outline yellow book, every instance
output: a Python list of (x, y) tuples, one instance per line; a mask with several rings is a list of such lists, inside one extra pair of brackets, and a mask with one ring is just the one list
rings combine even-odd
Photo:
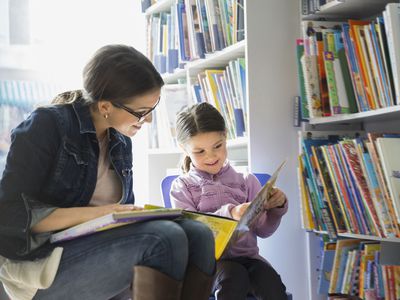
[(199, 221), (205, 224), (210, 228), (213, 233), (215, 242), (215, 257), (217, 260), (220, 258), (228, 244), (235, 230), (238, 223), (237, 221), (232, 219), (215, 215), (203, 213), (187, 211), (183, 211), (183, 217)]
[[(213, 233), (215, 242), (215, 258), (218, 260), (222, 255), (232, 237), (233, 233), (234, 233), (238, 223), (237, 221), (230, 218), (220, 216), (207, 213), (198, 212), (182, 210), (182, 217), (194, 220), (196, 220), (205, 224), (210, 228)], [(147, 204), (143, 207), (146, 209), (160, 209), (161, 207), (153, 205)]]
[(313, 214), (311, 208), (310, 201), (305, 182), (305, 179), (303, 175), (304, 169), (304, 167), (301, 156), (300, 154), (298, 157), (299, 168), (298, 166), (298, 179), (300, 188), (301, 200), (300, 205), (301, 203), (301, 213), (303, 228), (307, 230), (315, 230), (316, 228), (313, 218)]
[(363, 299), (364, 297), (365, 290), (364, 289), (364, 281), (366, 280), (365, 276), (366, 272), (367, 264), (368, 261), (373, 261), (375, 256), (375, 251), (380, 251), (381, 247), (379, 243), (369, 243), (371, 244), (366, 244), (364, 245), (364, 249), (361, 255), (360, 264), (360, 268), (359, 287), (359, 297)]
[(205, 70), (207, 84), (209, 87), (210, 97), (209, 97), (212, 102), (210, 103), (213, 105), (222, 113), (222, 109), (221, 105), (218, 100), (218, 87), (217, 83), (214, 79), (213, 74), (223, 74), (224, 71), (222, 70)]

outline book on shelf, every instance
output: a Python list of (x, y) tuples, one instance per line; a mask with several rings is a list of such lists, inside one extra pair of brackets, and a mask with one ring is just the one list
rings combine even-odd
[(115, 212), (96, 218), (52, 234), (50, 238), (51, 243), (59, 242), (69, 240), (88, 235), (98, 232), (134, 223), (158, 219), (173, 219), (178, 217), (183, 214), (181, 209), (165, 208), (161, 208), (157, 209), (150, 209)]
[(319, 270), (318, 283), (318, 294), (328, 294), (329, 288), (329, 284), (331, 280), (332, 268), (336, 250), (336, 242), (328, 242), (324, 244), (322, 252), (321, 263)]
[(179, 112), (189, 105), (189, 98), (186, 84), (167, 84), (162, 87), (160, 105), (153, 115), (155, 118), (153, 121), (152, 126), (156, 128), (156, 132), (149, 132), (149, 135), (156, 135), (156, 140), (155, 145), (151, 144), (155, 149), (157, 144), (158, 148), (177, 148), (175, 121), (176, 123), (176, 117)]
[(378, 137), (376, 141), (377, 148), (381, 158), (383, 172), (386, 180), (388, 189), (391, 197), (395, 213), (397, 219), (397, 223), (400, 223), (400, 161), (399, 157), (400, 145), (400, 137), (397, 138), (393, 137)]

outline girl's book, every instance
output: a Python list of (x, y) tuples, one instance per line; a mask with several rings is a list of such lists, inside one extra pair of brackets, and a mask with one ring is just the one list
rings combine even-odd
[(172, 219), (182, 215), (182, 209), (166, 208), (159, 208), (161, 209), (140, 210), (136, 210), (120, 212), (116, 212), (105, 215), (77, 225), (61, 231), (52, 234), (50, 238), (51, 243), (59, 242), (73, 239), (78, 237), (92, 234), (98, 232), (133, 223), (138, 222), (157, 219)]
[(261, 189), (248, 207), (240, 219), (237, 226), (237, 231), (248, 231), (252, 227), (259, 217), (264, 211), (264, 205), (269, 198), (279, 174), (279, 173), (287, 161), (285, 159), (280, 165)]

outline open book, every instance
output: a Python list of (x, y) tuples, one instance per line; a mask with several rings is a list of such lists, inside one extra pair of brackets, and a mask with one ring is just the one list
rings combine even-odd
[(51, 243), (74, 239), (80, 236), (88, 235), (96, 232), (105, 230), (137, 222), (158, 219), (172, 219), (182, 215), (182, 209), (164, 208), (159, 209), (141, 210), (137, 210), (118, 212), (111, 213), (77, 225), (55, 233), (51, 235), (50, 240)]
[[(190, 218), (201, 222), (207, 225), (213, 233), (215, 242), (215, 258), (218, 260), (222, 255), (228, 244), (233, 242), (244, 232), (249, 230), (254, 224), (258, 218), (264, 211), (264, 205), (267, 200), (268, 202), (269, 197), (281, 170), (286, 162), (285, 159), (257, 194), (239, 221), (233, 219), (212, 214), (213, 213), (206, 213), (183, 210), (182, 215), (183, 218)], [(160, 209), (160, 206), (145, 205), (145, 209)]]
[(238, 231), (248, 231), (255, 223), (258, 218), (264, 211), (264, 205), (268, 200), (278, 177), (279, 173), (285, 164), (287, 160), (284, 160), (257, 194), (256, 196), (246, 210), (239, 221), (238, 225), (236, 229)]

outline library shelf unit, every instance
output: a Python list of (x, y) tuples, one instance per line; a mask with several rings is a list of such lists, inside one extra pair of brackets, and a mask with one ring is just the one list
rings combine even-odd
[[(301, 132), (325, 131), (360, 130), (367, 132), (398, 132), (400, 127), (400, 104), (379, 109), (344, 115), (338, 115), (327, 117), (310, 118), (308, 122), (303, 122)], [(310, 15), (301, 15), (301, 21), (314, 20), (323, 20), (330, 21), (335, 20), (342, 21), (351, 18), (357, 19), (366, 18), (372, 18), (379, 14), (384, 10), (387, 3), (398, 3), (398, 1), (390, 1), (384, 0), (380, 1), (370, 0), (334, 0), (320, 7), (320, 11)], [(321, 252), (320, 237), (328, 232), (313, 230), (307, 231), (306, 240), (308, 272), (308, 292), (310, 300), (322, 299), (326, 299), (326, 295), (317, 295), (319, 270), (321, 261)], [(381, 263), (387, 265), (400, 265), (400, 238), (395, 237), (385, 238), (381, 238), (376, 236), (348, 233), (337, 233), (338, 238), (354, 239), (379, 241), (381, 245)]]
[[(239, 162), (240, 166), (246, 165), (249, 172), (266, 173), (271, 174), (283, 159), (289, 158), (277, 184), (283, 187), (288, 198), (293, 200), (289, 211), (277, 232), (269, 239), (259, 241), (260, 254), (268, 259), (275, 268), (279, 270), (288, 288), (297, 299), (307, 299), (306, 278), (299, 278), (298, 274), (306, 269), (306, 261), (295, 259), (299, 256), (305, 257), (305, 236), (299, 235), (300, 219), (297, 201), (298, 193), (296, 174), (296, 130), (292, 126), (292, 98), (297, 93), (296, 82), (296, 62), (293, 56), (293, 42), (296, 38), (299, 19), (299, 7), (296, 1), (245, 0), (244, 17), (245, 36), (243, 41), (232, 45), (220, 51), (208, 55), (203, 59), (187, 62), (184, 69), (176, 70), (171, 74), (162, 74), (166, 83), (186, 82), (189, 89), (192, 80), (200, 71), (209, 68), (225, 66), (230, 59), (244, 56), (246, 65), (246, 95), (248, 111), (248, 129), (246, 138), (228, 141), (229, 159)], [(149, 191), (140, 193), (152, 202), (161, 204), (160, 181), (170, 169), (176, 169), (182, 153), (177, 150), (150, 149), (147, 153), (135, 157), (146, 169), (139, 176), (146, 176), (148, 187), (138, 187)], [(177, 2), (168, 0), (156, 4), (146, 10), (145, 17), (149, 17), (154, 13), (168, 10), (170, 6)], [(299, 248), (292, 246), (300, 244)]]
[[(189, 103), (194, 103), (191, 90), (190, 85), (197, 76), (198, 73), (204, 70), (212, 68), (219, 68), (227, 66), (230, 61), (237, 58), (245, 57), (246, 43), (245, 39), (218, 51), (206, 54), (204, 58), (196, 59), (185, 63), (183, 67), (175, 69), (173, 73), (163, 73), (162, 76), (165, 84), (172, 84), (184, 81), (187, 85), (189, 98)], [(183, 153), (179, 148), (149, 148), (147, 157), (149, 169), (148, 177), (150, 186), (156, 186), (166, 174), (168, 169), (172, 169), (177, 170)], [(227, 146), (230, 160), (247, 164), (248, 158), (248, 137), (240, 137), (235, 139), (231, 139), (227, 141)], [(169, 11), (171, 7), (176, 1), (165, 0), (157, 2), (146, 10), (145, 15), (147, 18), (154, 14), (165, 11)], [(150, 191), (149, 198), (156, 202), (157, 204), (161, 204), (161, 192), (155, 189)]]
[(362, 18), (366, 16), (368, 17), (373, 15), (377, 12), (382, 11), (387, 3), (396, 2), (392, 0), (334, 0), (321, 6), (319, 11), (315, 12), (314, 14), (303, 16), (303, 20), (321, 19), (322, 18), (331, 19), (356, 18)]

